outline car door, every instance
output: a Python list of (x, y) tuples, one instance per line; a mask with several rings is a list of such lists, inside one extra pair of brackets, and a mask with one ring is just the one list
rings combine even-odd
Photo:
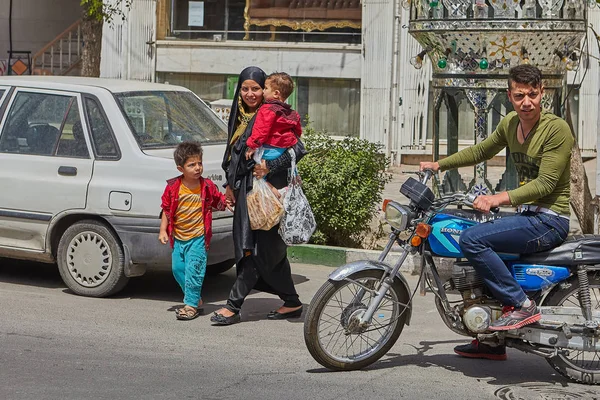
[(45, 251), (45, 239), (49, 223), (54, 216), (66, 211), (86, 208), (87, 187), (91, 178), (93, 162), (89, 142), (82, 123), (82, 101), (79, 93), (26, 88), (17, 88), (12, 95), (0, 126), (0, 240), (0, 246), (40, 251)]

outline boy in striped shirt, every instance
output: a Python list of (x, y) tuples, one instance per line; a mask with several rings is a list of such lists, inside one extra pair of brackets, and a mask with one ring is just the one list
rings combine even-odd
[(167, 185), (162, 196), (162, 211), (159, 241), (165, 245), (169, 241), (173, 249), (172, 258), (172, 268), (173, 274), (184, 294), (184, 307), (177, 310), (176, 316), (178, 320), (192, 320), (199, 316), (202, 310), (201, 290), (206, 270), (207, 260), (207, 252), (212, 234), (212, 208), (222, 211), (226, 209), (232, 210), (225, 197), (211, 180), (202, 177), (203, 168), (202, 161), (203, 150), (200, 144), (195, 142), (184, 142), (179, 144), (174, 153), (174, 159), (178, 170), (183, 174), (167, 181)]

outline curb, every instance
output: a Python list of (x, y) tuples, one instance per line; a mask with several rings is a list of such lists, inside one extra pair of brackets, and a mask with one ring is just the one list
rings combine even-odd
[[(308, 244), (288, 246), (287, 254), (290, 262), (295, 263), (312, 264), (335, 268), (354, 261), (365, 260), (371, 260), (376, 261), (381, 253), (381, 250), (370, 250)], [(412, 275), (418, 275), (420, 271), (421, 256), (417, 254), (409, 254), (407, 258), (401, 267), (399, 271)], [(434, 261), (437, 268), (438, 272), (442, 278), (450, 277), (452, 273), (452, 269), (455, 259), (434, 257)], [(400, 258), (401, 252), (393, 249), (388, 254), (384, 262), (392, 266), (396, 264)]]
[[(353, 261), (366, 260), (372, 260), (376, 261), (381, 253), (381, 250), (370, 250), (308, 244), (289, 246), (287, 252), (290, 262), (319, 265), (331, 267), (338, 267)], [(401, 267), (400, 271), (412, 274), (418, 274), (420, 265), (420, 255), (409, 255)], [(390, 265), (394, 265), (399, 259), (401, 253), (397, 251), (390, 251), (387, 256), (385, 262)]]

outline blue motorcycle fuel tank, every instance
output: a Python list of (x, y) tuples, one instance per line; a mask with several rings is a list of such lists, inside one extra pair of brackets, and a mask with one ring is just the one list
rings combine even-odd
[(432, 231), (428, 238), (429, 245), (434, 255), (443, 257), (464, 258), (459, 246), (459, 238), (462, 231), (477, 224), (479, 222), (447, 214), (437, 214), (429, 222), (432, 227)]

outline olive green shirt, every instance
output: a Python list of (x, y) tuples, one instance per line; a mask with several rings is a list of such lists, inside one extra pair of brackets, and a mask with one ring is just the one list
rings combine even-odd
[(569, 199), (570, 195), (570, 158), (574, 139), (568, 124), (562, 119), (546, 111), (542, 111), (539, 121), (527, 136), (524, 143), (520, 144), (517, 139), (517, 129), (519, 121), (517, 114), (513, 111), (500, 121), (495, 131), (485, 140), (439, 161), (440, 170), (445, 170), (472, 165), (490, 159), (507, 146), (511, 157), (515, 164), (519, 179), (519, 188), (507, 191), (512, 205), (533, 204), (548, 208), (562, 215), (570, 215)]

